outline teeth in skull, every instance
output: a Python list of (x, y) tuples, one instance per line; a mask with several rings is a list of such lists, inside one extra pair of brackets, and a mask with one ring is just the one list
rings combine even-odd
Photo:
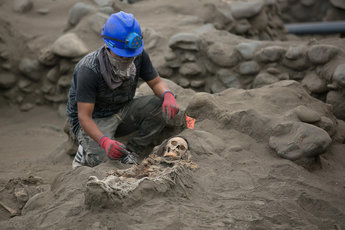
[(188, 144), (187, 144), (186, 140), (180, 137), (172, 137), (167, 143), (165, 147), (164, 157), (171, 157), (174, 159), (182, 159), (184, 156), (188, 148)]

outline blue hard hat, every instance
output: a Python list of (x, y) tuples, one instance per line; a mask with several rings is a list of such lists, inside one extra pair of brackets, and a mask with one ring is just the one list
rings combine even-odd
[(102, 28), (101, 35), (105, 43), (110, 49), (114, 53), (119, 56), (126, 57), (133, 57), (138, 55), (142, 53), (144, 44), (140, 26), (135, 17), (131, 14), (121, 11), (110, 16)]

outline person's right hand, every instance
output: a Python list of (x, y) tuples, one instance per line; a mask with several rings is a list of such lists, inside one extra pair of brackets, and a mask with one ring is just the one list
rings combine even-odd
[(105, 150), (109, 158), (114, 159), (118, 159), (122, 157), (123, 155), (127, 155), (128, 153), (128, 152), (125, 148), (125, 146), (121, 143), (111, 139), (106, 136), (102, 136), (99, 141), (99, 145)]

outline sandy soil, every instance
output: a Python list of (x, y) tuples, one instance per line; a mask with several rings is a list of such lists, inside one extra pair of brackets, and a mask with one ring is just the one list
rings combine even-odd
[(63, 130), (63, 126), (65, 119), (58, 116), (57, 110), (47, 107), (38, 107), (28, 112), (20, 112), (17, 107), (7, 106), (1, 106), (0, 111), (1, 115), (0, 120), (1, 125), (0, 134), (1, 145), (0, 148), (0, 153), (2, 160), (0, 161), (1, 179), (1, 184), (3, 184), (12, 178), (19, 177), (25, 177), (34, 174), (45, 179), (49, 183), (61, 170), (70, 169), (70, 162), (67, 156), (65, 162), (60, 162), (55, 168), (46, 163), (49, 162), (50, 153), (60, 145), (67, 137)]
[[(96, 175), (102, 178), (109, 169), (125, 167), (118, 164), (106, 164), (94, 169), (84, 167), (76, 170), (71, 170), (72, 157), (59, 151), (67, 137), (62, 128), (66, 118), (59, 116), (56, 108), (46, 107), (37, 107), (27, 112), (20, 112), (17, 107), (0, 101), (0, 192), (12, 189), (10, 181), (16, 178), (23, 183), (23, 178), (35, 177), (34, 182), (29, 183), (31, 187), (42, 187), (44, 192), (33, 201), (36, 207), (28, 205), (27, 209), (28, 215), (11, 218), (6, 210), (0, 207), (0, 219), (7, 229), (189, 229), (227, 229), (234, 225), (238, 229), (340, 229), (345, 226), (345, 209), (344, 144), (332, 145), (328, 153), (321, 158), (322, 168), (318, 165), (309, 171), (293, 162), (279, 158), (268, 148), (267, 143), (254, 138), (231, 127), (227, 129), (217, 120), (200, 118), (201, 122), (196, 125), (197, 132), (193, 133), (187, 131), (186, 135), (190, 138), (195, 151), (193, 156), (200, 169), (192, 173), (193, 180), (187, 182), (187, 189), (178, 187), (172, 192), (161, 193), (144, 188), (141, 198), (119, 208), (88, 210), (84, 204), (85, 183), (90, 175)], [(13, 47), (11, 55), (17, 58), (24, 54), (35, 56), (43, 44), (49, 44), (62, 34), (67, 22), (68, 9), (79, 1), (34, 0), (35, 10), (25, 14), (12, 13), (12, 1), (6, 0), (0, 3), (0, 15), (10, 21), (15, 40), (23, 38), (26, 43), (17, 45), (17, 40), (7, 45)], [(208, 1), (188, 1), (178, 0), (173, 2), (166, 0), (144, 0), (130, 6), (124, 6), (124, 10), (134, 13), (143, 26), (154, 28), (163, 38), (168, 38), (182, 27), (185, 31), (197, 24), (178, 24), (172, 23), (189, 17), (190, 13), (199, 14), (200, 5)], [(158, 43), (158, 47), (152, 53), (153, 63), (158, 64), (162, 59), (161, 53), (167, 49), (167, 39)], [(49, 15), (39, 15), (36, 9), (49, 9)], [(229, 98), (241, 96), (241, 91), (230, 94)], [(192, 94), (185, 93), (187, 101), (181, 101), (185, 106)], [(6, 204), (15, 205), (16, 200), (12, 197)], [(262, 111), (261, 105), (254, 106), (254, 110)], [(208, 110), (200, 110), (198, 115), (207, 114)], [(95, 42), (91, 47), (96, 47), (100, 43)], [(22, 50), (22, 45), (26, 45), (27, 50)], [(232, 101), (222, 98), (218, 101)], [(4, 198), (11, 195), (2, 193)], [(200, 144), (200, 139), (206, 143)], [(237, 102), (233, 101), (235, 107)]]

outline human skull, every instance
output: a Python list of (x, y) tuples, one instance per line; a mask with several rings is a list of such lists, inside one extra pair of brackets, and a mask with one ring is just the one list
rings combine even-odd
[(184, 139), (180, 137), (174, 137), (170, 139), (169, 139), (164, 149), (163, 157), (165, 158), (169, 158), (175, 160), (183, 159), (185, 156), (188, 149), (188, 144), (185, 139)]

